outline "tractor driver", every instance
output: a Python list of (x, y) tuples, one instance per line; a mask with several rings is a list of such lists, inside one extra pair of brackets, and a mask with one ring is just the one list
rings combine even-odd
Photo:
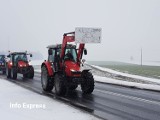
[(21, 58), (18, 54), (18, 58), (17, 56), (16, 61), (17, 63), (18, 61), (22, 59)]
[(17, 64), (20, 59), (20, 56), (19, 55), (15, 55), (13, 61), (15, 65)]
[(73, 56), (70, 50), (68, 50), (65, 56), (65, 59), (74, 60), (73, 57)]
[(21, 55), (21, 60), (26, 61), (27, 61), (27, 56), (25, 55)]

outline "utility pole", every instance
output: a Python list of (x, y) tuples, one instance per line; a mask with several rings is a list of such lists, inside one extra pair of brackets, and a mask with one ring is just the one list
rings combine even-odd
[(142, 53), (143, 55), (142, 49), (141, 47), (141, 67), (142, 65), (142, 61), (143, 57)]

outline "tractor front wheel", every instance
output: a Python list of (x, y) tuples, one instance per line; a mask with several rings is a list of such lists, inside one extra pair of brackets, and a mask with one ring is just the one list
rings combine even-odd
[(11, 78), (13, 79), (17, 79), (17, 73), (16, 68), (12, 67), (11, 70)]
[(43, 90), (48, 92), (52, 91), (54, 84), (53, 86), (53, 81), (51, 79), (48, 75), (48, 72), (46, 67), (44, 65), (41, 69), (41, 82)]
[(10, 78), (11, 76), (11, 70), (12, 69), (8, 68), (8, 65), (6, 68), (6, 72), (7, 78)]
[(83, 77), (84, 81), (81, 85), (81, 88), (84, 94), (91, 94), (93, 92), (94, 88), (94, 80), (93, 76), (90, 72), (86, 72), (87, 73), (84, 73)]
[(62, 74), (56, 74), (54, 78), (54, 83), (55, 81), (54, 85), (55, 83), (55, 91), (57, 95), (63, 95), (61, 96), (65, 95), (67, 90), (65, 85), (64, 76), (63, 78)]
[(28, 74), (28, 78), (33, 79), (34, 75), (34, 70), (33, 66), (30, 66), (29, 70), (30, 68), (30, 72)]

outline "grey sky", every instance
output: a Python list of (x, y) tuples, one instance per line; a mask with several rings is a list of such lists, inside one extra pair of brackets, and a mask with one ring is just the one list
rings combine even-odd
[(0, 51), (7, 50), (9, 49), (13, 51), (23, 50), (40, 51), (44, 55), (44, 59), (47, 55), (47, 51), (46, 46), (50, 44), (62, 43), (62, 36), (64, 32), (69, 32), (73, 31), (77, 27), (102, 27), (102, 44), (87, 44), (88, 54), (85, 58), (88, 60), (109, 60), (124, 61), (128, 61), (132, 58), (138, 61), (140, 58), (140, 52), (141, 46), (144, 54), (143, 56), (145, 61), (160, 61), (160, 18), (160, 0), (0, 0)]

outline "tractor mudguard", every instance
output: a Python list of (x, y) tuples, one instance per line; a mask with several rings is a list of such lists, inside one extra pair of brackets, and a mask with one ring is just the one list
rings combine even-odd
[(87, 72), (91, 70), (92, 69), (83, 69), (82, 72)]
[(47, 69), (48, 73), (49, 76), (53, 76), (54, 72), (52, 68), (52, 66), (50, 62), (46, 61), (42, 63), (41, 68), (45, 65)]
[(81, 70), (82, 72), (82, 74), (84, 74), (90, 71), (92, 69), (85, 69)]

